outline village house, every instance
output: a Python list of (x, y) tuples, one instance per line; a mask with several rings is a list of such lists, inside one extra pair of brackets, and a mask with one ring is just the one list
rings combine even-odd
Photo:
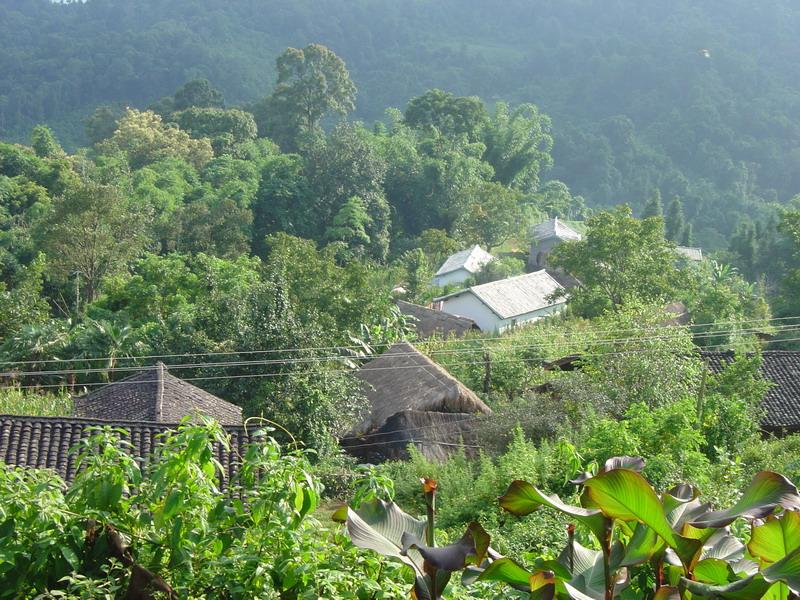
[(549, 267), (547, 259), (554, 248), (563, 241), (581, 241), (582, 235), (557, 218), (554, 218), (539, 224), (533, 228), (531, 245), (528, 263), (528, 269), (533, 271)]
[[(760, 427), (766, 432), (778, 435), (800, 432), (800, 351), (771, 351), (767, 350), (761, 353), (760, 374), (772, 384), (762, 403), (763, 415)], [(731, 351), (702, 351), (701, 356), (713, 374), (719, 373), (734, 360), (735, 354)]]
[(199, 413), (211, 417), (223, 425), (242, 425), (242, 409), (199, 388), (170, 374), (164, 364), (159, 362), (154, 366), (122, 380), (108, 384), (93, 392), (74, 399), (74, 416), (95, 419), (166, 423), (179, 423), (184, 417)]
[(480, 330), (473, 320), (468, 318), (450, 314), (427, 307), (397, 299), (396, 303), (401, 313), (411, 318), (411, 324), (420, 339), (425, 339), (435, 335), (445, 338), (450, 337), (460, 337), (469, 332)]
[(454, 254), (448, 257), (438, 270), (433, 279), (433, 284), (438, 287), (443, 287), (450, 284), (460, 284), (481, 271), (485, 265), (494, 260), (493, 256), (482, 249), (478, 244), (473, 247)]
[[(0, 461), (12, 466), (53, 470), (68, 484), (73, 481), (78, 472), (77, 455), (71, 449), (97, 433), (97, 427), (109, 426), (126, 432), (114, 434), (131, 445), (120, 446), (144, 468), (151, 459), (159, 444), (164, 433), (175, 428), (178, 424), (132, 421), (120, 419), (104, 420), (66, 417), (39, 417), (8, 415), (0, 415)], [(241, 459), (251, 441), (248, 431), (240, 425), (223, 427), (229, 439), (229, 448), (214, 441), (213, 448), (214, 457), (221, 466), (222, 488), (227, 487), (238, 473)]]
[(211, 417), (222, 425), (230, 439), (230, 448), (214, 443), (214, 456), (222, 467), (223, 486), (236, 475), (245, 447), (250, 441), (250, 436), (243, 426), (242, 409), (170, 374), (164, 364), (159, 363), (125, 379), (110, 383), (89, 394), (74, 399), (73, 417), (40, 417), (9, 415), (0, 415), (0, 461), (15, 466), (52, 469), (68, 483), (73, 480), (77, 472), (77, 454), (70, 449), (95, 434), (98, 427), (107, 426), (126, 431), (118, 436), (131, 444), (122, 447), (143, 466), (147, 464), (165, 432), (176, 429), (183, 418), (201, 414)]
[(368, 462), (379, 462), (383, 460), (407, 458), (407, 446), (412, 443), (424, 456), (432, 460), (442, 460), (465, 444), (469, 445), (473, 440), (475, 423), (479, 416), (492, 413), (490, 408), (473, 392), (412, 345), (405, 341), (393, 345), (383, 354), (363, 365), (356, 375), (364, 383), (364, 390), (369, 402), (369, 411), (365, 418), (341, 440), (341, 444), (348, 452)]
[(563, 286), (544, 270), (487, 283), (462, 290), (434, 299), (434, 307), (444, 312), (472, 319), (483, 332), (499, 332), (558, 312), (563, 309), (566, 303)]

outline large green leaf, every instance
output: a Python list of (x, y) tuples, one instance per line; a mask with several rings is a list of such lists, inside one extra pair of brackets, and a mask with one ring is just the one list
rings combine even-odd
[(649, 483), (639, 474), (633, 471), (622, 469), (617, 469), (599, 475), (585, 482), (588, 496), (608, 517), (628, 521), (636, 521), (653, 529), (676, 553), (684, 564), (691, 565), (696, 558), (702, 545), (701, 541), (682, 537), (673, 530), (665, 515), (663, 505)]
[(641, 523), (637, 523), (633, 535), (629, 541), (625, 546), (625, 553), (620, 566), (635, 566), (647, 562), (664, 547), (664, 543), (659, 537), (653, 529)]
[(718, 511), (710, 511), (694, 519), (691, 523), (694, 527), (705, 528), (716, 528), (728, 525), (738, 518), (755, 519), (764, 518), (774, 512), (776, 508), (780, 506), (789, 509), (800, 509), (800, 496), (797, 489), (787, 478), (774, 472), (762, 471), (756, 475), (737, 503), (729, 509)]
[(777, 562), (800, 546), (800, 513), (792, 511), (786, 511), (778, 517), (770, 517), (763, 525), (753, 526), (751, 538), (747, 546), (751, 555), (767, 563)]
[[(598, 474), (612, 470), (622, 468), (638, 472), (642, 471), (645, 465), (645, 461), (642, 457), (620, 456), (608, 458), (603, 466), (598, 472)], [(584, 484), (587, 480), (596, 476), (589, 472), (584, 472), (569, 481), (576, 485)]]
[(415, 551), (403, 552), (403, 535), (408, 533), (422, 539), (425, 535), (426, 521), (412, 517), (403, 511), (394, 503), (377, 499), (363, 503), (357, 511), (348, 508), (346, 525), (352, 543), (359, 547), (372, 550), (384, 556), (401, 561), (414, 569), (420, 575), (424, 575), (422, 568), (422, 557)]
[(792, 593), (796, 594), (800, 593), (800, 549), (797, 549), (787, 556), (758, 573), (725, 585), (717, 585), (688, 580), (683, 578), (680, 586), (695, 595), (700, 596), (730, 600), (759, 600), (776, 584), (780, 583), (785, 584)]
[(547, 495), (537, 489), (528, 482), (517, 480), (512, 482), (507, 490), (499, 499), (500, 506), (507, 511), (518, 516), (525, 516), (544, 506), (557, 510), (567, 515), (576, 521), (584, 525), (599, 539), (603, 539), (606, 526), (604, 516), (600, 511), (566, 504), (556, 495)]

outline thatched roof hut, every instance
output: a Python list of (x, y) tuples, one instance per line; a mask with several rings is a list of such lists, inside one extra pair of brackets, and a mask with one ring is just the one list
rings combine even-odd
[[(392, 345), (385, 353), (366, 364), (357, 372), (357, 377), (363, 381), (370, 406), (370, 411), (366, 419), (353, 429), (343, 443), (345, 447), (372, 443), (376, 449), (381, 447), (371, 439), (387, 434), (397, 443), (405, 444), (419, 441), (419, 445), (424, 454), (434, 458), (441, 453), (441, 448), (428, 452), (425, 448), (438, 445), (444, 448), (448, 443), (456, 446), (463, 431), (455, 422), (480, 414), (488, 414), (492, 411), (477, 395), (409, 343), (403, 342)], [(422, 434), (403, 438), (398, 436), (400, 431), (416, 429), (420, 420), (426, 421)]]
[(341, 445), (351, 454), (363, 462), (376, 463), (388, 460), (404, 460), (409, 459), (408, 446), (413, 444), (419, 452), (431, 461), (444, 461), (452, 452), (463, 448), (467, 455), (475, 455), (478, 441), (476, 427), (485, 416), (462, 413), (449, 413), (409, 410), (396, 413), (378, 430), (362, 436), (344, 438)]

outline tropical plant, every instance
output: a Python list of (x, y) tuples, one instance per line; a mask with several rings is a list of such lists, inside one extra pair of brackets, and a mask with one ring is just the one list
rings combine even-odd
[[(569, 543), (557, 560), (537, 559), (526, 566), (507, 557), (486, 561), (482, 569), (465, 575), (466, 581), (501, 581), (538, 599), (610, 600), (618, 598), (688, 599), (702, 597), (731, 599), (796, 598), (800, 591), (800, 497), (797, 488), (786, 478), (774, 472), (760, 471), (731, 508), (717, 511), (699, 500), (697, 488), (683, 484), (659, 495), (639, 472), (645, 466), (642, 459), (622, 456), (609, 459), (597, 474), (585, 473), (572, 481), (582, 487), (580, 506), (566, 504), (556, 495), (547, 495), (523, 480), (514, 481), (499, 501), (502, 509), (522, 517), (545, 506), (565, 514), (578, 525), (569, 525)], [(750, 539), (746, 546), (730, 530), (741, 530), (742, 521), (750, 526)], [(590, 533), (594, 549), (577, 541), (586, 532)]]
[(442, 547), (435, 547), (435, 502), (437, 483), (434, 479), (421, 479), (427, 512), (426, 519), (418, 519), (402, 511), (396, 503), (376, 498), (363, 504), (356, 510), (344, 506), (333, 515), (334, 520), (345, 523), (350, 540), (358, 547), (372, 550), (381, 555), (404, 564), (413, 570), (414, 578), (412, 597), (418, 600), (439, 600), (446, 589), (454, 572), (464, 569), (468, 565), (481, 563), (489, 551), (489, 536), (477, 521), (470, 523), (462, 537), (458, 541)]

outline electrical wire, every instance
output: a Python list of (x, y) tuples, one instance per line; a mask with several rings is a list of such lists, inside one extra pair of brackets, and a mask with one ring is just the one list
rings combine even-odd
[[(182, 378), (182, 381), (192, 382), (199, 381), (270, 378), (277, 377), (307, 377), (307, 372), (288, 372), (244, 374), (233, 375), (203, 376)], [(579, 358), (657, 354), (662, 354), (666, 351), (660, 349), (642, 349), (621, 351), (592, 353), (582, 353)], [(70, 386), (63, 383), (55, 384), (39, 384), (0, 386), (0, 390), (39, 389), (64, 389)], [(114, 382), (95, 382), (85, 383), (75, 386), (81, 388), (101, 386), (111, 386), (123, 384), (130, 385), (147, 385), (153, 382), (148, 380), (136, 382), (121, 380)], [(418, 369), (430, 369), (431, 365), (406, 365), (383, 367), (371, 367), (371, 371)], [(540, 358), (532, 357), (528, 358), (519, 357), (507, 359), (494, 359), (491, 364), (518, 362), (539, 362)], [(445, 364), (447, 368), (476, 365), (485, 365), (485, 360), (468, 362)], [(721, 344), (705, 346), (702, 350), (709, 351), (716, 349), (727, 348), (729, 344), (723, 343)], [(337, 373), (351, 373), (352, 369), (332, 369), (325, 372), (325, 375)], [(800, 337), (783, 339), (784, 342), (800, 341)]]
[[(278, 354), (294, 352), (306, 352), (326, 350), (360, 350), (364, 347), (360, 345), (342, 345), (340, 346), (317, 346), (280, 349), (214, 352), (129, 356), (84, 357), (71, 359), (60, 359), (56, 358), (41, 360), (11, 361), (0, 361), (0, 365), (18, 365), (64, 363), (96, 361), (126, 361), (209, 356), (223, 356), (265, 354)], [(698, 328), (725, 325), (738, 325), (752, 323), (771, 323), (779, 321), (798, 320), (800, 316), (788, 316), (765, 319), (753, 319), (749, 320), (712, 322), (686, 325), (660, 325), (647, 327), (624, 329), (608, 329), (586, 328), (570, 332), (579, 335), (611, 333), (657, 331), (663, 329), (669, 329), (690, 330)], [(497, 335), (483, 337), (451, 338), (436, 341), (441, 344), (472, 342), (500, 342), (507, 338)], [(391, 346), (391, 342), (373, 344), (374, 347), (380, 347)], [(554, 333), (554, 337), (562, 334)], [(757, 331), (763, 331), (760, 326)]]
[[(318, 364), (331, 361), (339, 362), (349, 359), (368, 359), (372, 356), (357, 357), (339, 354), (317, 357), (312, 357), (277, 359), (264, 359), (244, 361), (230, 361), (183, 363), (164, 365), (168, 370), (224, 368), (277, 365), (281, 366), (301, 364)], [(103, 368), (95, 367), (38, 371), (8, 371), (0, 373), (0, 378), (36, 377), (78, 375), (85, 375), (95, 373), (113, 373), (136, 372), (154, 368), (154, 365), (128, 366)], [(654, 336), (619, 337), (589, 341), (593, 345), (601, 345), (605, 344), (618, 345), (634, 342), (639, 343), (679, 339), (684, 333), (679, 330), (666, 335)], [(761, 328), (737, 329), (707, 331), (693, 335), (695, 340), (719, 337), (723, 335), (760, 333)], [(502, 350), (545, 350), (564, 345), (564, 340), (531, 344), (509, 344), (502, 346)], [(431, 349), (426, 355), (433, 357), (452, 355), (463, 355), (481, 353), (488, 351), (483, 347), (473, 348), (466, 347), (453, 349)], [(784, 334), (800, 330), (800, 324), (777, 326), (773, 329)], [(415, 352), (393, 353), (394, 357), (414, 356)]]

